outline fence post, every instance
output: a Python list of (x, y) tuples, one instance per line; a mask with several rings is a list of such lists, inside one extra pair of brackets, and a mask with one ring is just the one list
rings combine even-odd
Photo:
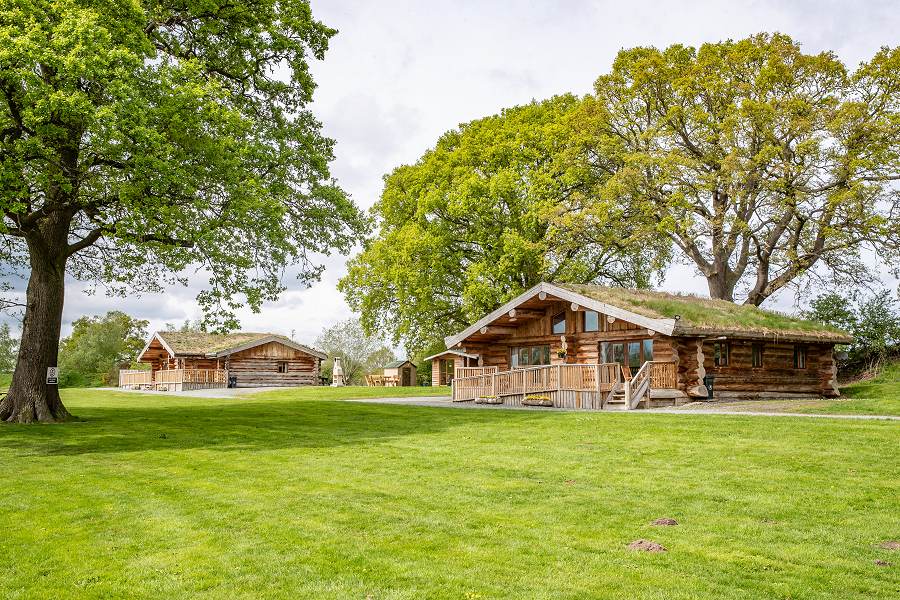
[(601, 384), (600, 380), (601, 368), (598, 363), (595, 368), (595, 381), (596, 393), (595, 400), (592, 404), (592, 408), (596, 408), (596, 403), (599, 403), (601, 410), (603, 407), (603, 399), (601, 393)]
[(625, 409), (630, 411), (631, 405), (630, 407), (631, 401), (631, 380), (625, 380), (624, 385), (624, 391)]

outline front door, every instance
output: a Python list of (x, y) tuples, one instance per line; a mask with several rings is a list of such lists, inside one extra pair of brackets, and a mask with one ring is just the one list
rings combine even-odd
[(411, 386), (411, 372), (409, 367), (402, 368), (402, 386), (406, 387)]

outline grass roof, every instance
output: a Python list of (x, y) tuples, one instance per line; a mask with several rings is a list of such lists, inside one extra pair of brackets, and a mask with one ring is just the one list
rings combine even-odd
[(650, 318), (661, 319), (679, 318), (674, 333), (707, 332), (711, 334), (734, 333), (752, 333), (772, 336), (813, 338), (838, 342), (849, 342), (851, 338), (849, 334), (839, 329), (817, 322), (806, 320), (790, 315), (749, 305), (744, 305), (686, 294), (676, 294), (646, 290), (640, 290), (592, 285), (568, 284), (556, 284), (561, 287), (588, 297)]
[(172, 349), (178, 355), (206, 355), (220, 352), (262, 339), (274, 337), (290, 342), (286, 337), (270, 333), (240, 332), (221, 334), (201, 332), (162, 331), (157, 333)]

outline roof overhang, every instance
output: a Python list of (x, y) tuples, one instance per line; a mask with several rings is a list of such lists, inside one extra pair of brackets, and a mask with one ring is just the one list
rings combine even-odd
[(797, 342), (825, 344), (851, 344), (854, 338), (848, 335), (835, 334), (831, 336), (825, 336), (800, 332), (760, 330), (715, 329), (698, 327), (676, 327), (675, 335), (706, 338), (739, 339), (749, 340)]
[(451, 350), (445, 350), (430, 356), (425, 357), (423, 360), (432, 360), (439, 357), (449, 354), (453, 354), (453, 355), (471, 359), (476, 360), (480, 357), (478, 354), (467, 353), (463, 351), (450, 349)]
[(482, 328), (500, 318), (511, 310), (532, 299), (542, 295), (574, 303), (581, 307), (598, 312), (639, 325), (653, 331), (667, 335), (672, 335), (676, 323), (675, 319), (653, 319), (594, 299), (549, 283), (540, 283), (498, 308), (459, 333), (445, 338), (445, 344), (449, 350)]

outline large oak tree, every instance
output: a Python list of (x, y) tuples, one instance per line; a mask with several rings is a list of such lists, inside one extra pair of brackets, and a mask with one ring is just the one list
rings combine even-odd
[(900, 255), (900, 198), (895, 182), (900, 179), (900, 49), (883, 49), (851, 73), (831, 51), (808, 55), (788, 36), (761, 34), (744, 40), (705, 44), (698, 49), (677, 44), (666, 49), (636, 48), (619, 52), (611, 72), (597, 79), (594, 94), (586, 99), (575, 118), (580, 148), (571, 154), (580, 172), (593, 171), (596, 197), (618, 198), (646, 216), (647, 232), (667, 236), (706, 279), (712, 297), (758, 305), (786, 286), (800, 285), (816, 276), (861, 285), (878, 278), (875, 257), (895, 266)]
[(307, 62), (322, 58), (333, 31), (314, 19), (306, 2), (270, 0), (4, 0), (0, 5), (0, 200), (3, 265), (29, 277), (18, 365), (7, 397), (0, 402), (0, 419), (19, 422), (64, 420), (68, 415), (55, 387), (45, 385), (46, 367), (56, 365), (66, 276), (99, 282), (113, 292), (158, 290), (167, 283), (186, 280), (197, 267), (210, 283), (198, 296), (211, 326), (234, 327), (236, 308), (244, 303), (255, 309), (281, 292), (284, 267), (297, 263), (301, 284), (319, 275), (311, 252), (346, 251), (364, 224), (361, 215), (328, 175), (333, 146), (307, 108), (314, 89)]

